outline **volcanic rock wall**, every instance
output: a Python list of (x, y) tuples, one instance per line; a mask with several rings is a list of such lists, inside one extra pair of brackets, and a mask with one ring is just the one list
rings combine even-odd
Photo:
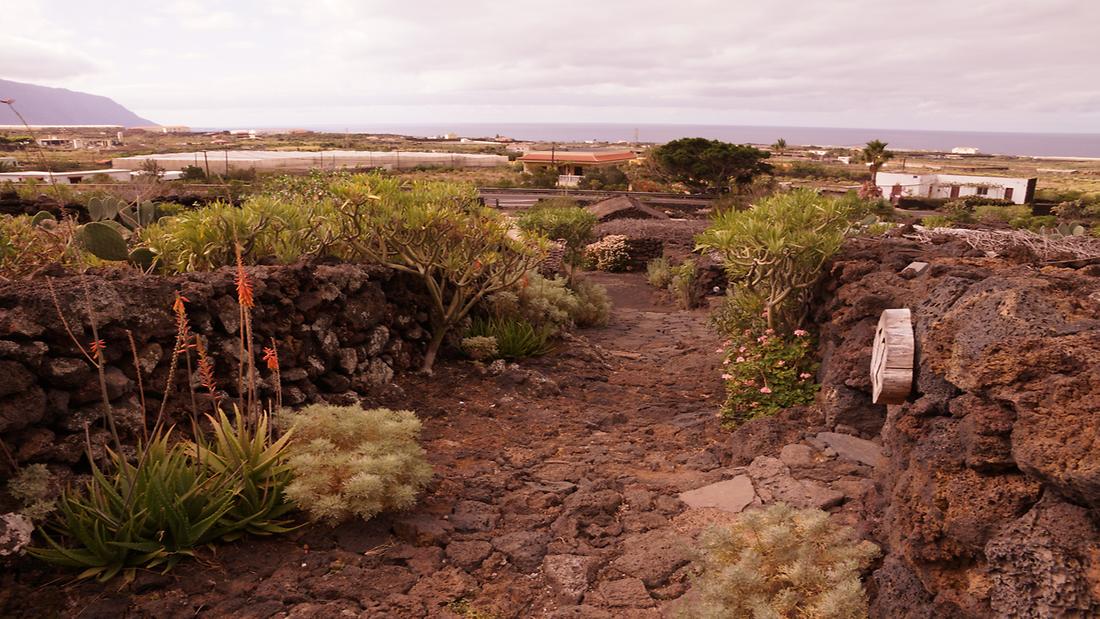
[[(85, 348), (93, 341), (86, 299), (90, 299), (100, 338), (105, 344), (107, 391), (126, 442), (139, 436), (143, 418), (138, 379), (127, 330), (134, 338), (145, 397), (146, 420), (151, 426), (165, 393), (177, 325), (172, 309), (176, 292), (185, 297), (191, 329), (201, 336), (214, 361), (218, 387), (233, 399), (237, 393), (240, 316), (233, 269), (166, 277), (134, 275), (132, 271), (112, 271), (80, 277), (69, 275), (52, 279), (64, 323), (42, 278), (0, 286), (0, 437), (18, 462), (78, 463), (84, 451), (86, 424), (95, 447), (107, 442), (98, 375), (67, 334), (65, 322)], [(248, 267), (254, 290), (253, 329), (261, 398), (273, 397), (271, 374), (260, 357), (275, 338), (281, 369), (284, 403), (291, 406), (318, 401), (349, 402), (389, 383), (395, 373), (417, 366), (427, 339), (425, 299), (414, 292), (409, 279), (384, 269), (345, 264)], [(191, 401), (186, 360), (181, 358), (167, 412), (175, 422), (189, 418)], [(194, 376), (199, 412), (211, 411), (208, 398)], [(192, 369), (198, 362), (191, 351)]]
[[(987, 258), (959, 243), (924, 246), (900, 239), (853, 241), (834, 262), (822, 309), (818, 313), (824, 357), (821, 400), (828, 424), (882, 439), (885, 457), (876, 472), (882, 506), (865, 517), (886, 556), (872, 577), (872, 617), (1100, 617), (1100, 338), (1100, 267), (1064, 268)], [(868, 371), (874, 328), (881, 310), (895, 306), (912, 309), (917, 345), (917, 374), (910, 402), (888, 407), (871, 405)], [(901, 272), (914, 259), (931, 263), (921, 275)]]

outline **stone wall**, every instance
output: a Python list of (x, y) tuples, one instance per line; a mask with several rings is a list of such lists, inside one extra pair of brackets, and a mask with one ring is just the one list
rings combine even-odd
[[(863, 515), (886, 555), (871, 579), (872, 617), (1083, 617), (1100, 615), (1100, 437), (1100, 267), (1061, 268), (987, 258), (960, 243), (923, 246), (901, 239), (851, 242), (833, 264), (818, 319), (824, 356), (820, 402), (829, 424), (881, 440), (885, 457), (876, 470), (880, 507)], [(887, 407), (871, 405), (868, 371), (873, 333), (881, 310), (904, 306), (913, 310), (918, 364), (914, 392), (907, 404)], [(922, 275), (901, 273), (906, 265), (918, 259), (931, 264)]]
[[(274, 337), (279, 352), (284, 402), (289, 406), (319, 401), (348, 402), (388, 384), (395, 373), (418, 367), (427, 338), (424, 298), (415, 292), (415, 282), (384, 269), (344, 264), (247, 267), (254, 286), (253, 322), (261, 398), (273, 397), (271, 374), (260, 358)], [(185, 297), (192, 330), (203, 337), (214, 361), (218, 385), (231, 398), (236, 398), (240, 322), (233, 269), (166, 277), (134, 275), (133, 271), (108, 271), (81, 277), (69, 275), (53, 279), (63, 317), (83, 345), (93, 342), (86, 297), (90, 299), (108, 363), (106, 374), (107, 389), (125, 440), (133, 440), (140, 432), (143, 418), (138, 378), (144, 386), (147, 423), (152, 424), (164, 396), (176, 328), (172, 307), (176, 291)], [(78, 463), (84, 451), (84, 428), (87, 423), (95, 450), (106, 441), (98, 376), (70, 339), (43, 278), (0, 285), (0, 437), (19, 462), (47, 462), (69, 465)], [(188, 420), (192, 409), (185, 362), (181, 361), (167, 411), (174, 421)], [(210, 411), (208, 396), (196, 387), (198, 410)], [(133, 334), (138, 357), (136, 371), (127, 331)]]

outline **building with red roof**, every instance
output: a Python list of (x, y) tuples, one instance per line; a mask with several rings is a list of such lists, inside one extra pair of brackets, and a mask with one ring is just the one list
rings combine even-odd
[(634, 161), (638, 156), (631, 150), (589, 150), (585, 151), (571, 150), (550, 150), (546, 151), (529, 151), (517, 160), (523, 164), (524, 172), (531, 172), (538, 169), (554, 168), (559, 172), (559, 186), (575, 186), (585, 174), (585, 170), (595, 167), (604, 167), (619, 166)]

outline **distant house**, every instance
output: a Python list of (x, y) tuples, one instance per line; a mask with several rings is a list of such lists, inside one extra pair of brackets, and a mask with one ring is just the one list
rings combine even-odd
[(979, 196), (1010, 201), (1017, 204), (1033, 202), (1037, 178), (1020, 178), (943, 174), (936, 173), (922, 174), (912, 174), (896, 172), (878, 172), (876, 182), (884, 195), (895, 201), (898, 197), (919, 197), (943, 199), (950, 199), (971, 196)]
[(190, 133), (191, 131), (190, 127), (184, 126), (158, 125), (154, 125), (150, 126), (146, 126), (132, 127), (131, 130), (138, 131), (143, 131), (153, 133), (175, 134), (176, 133)]
[(635, 160), (637, 156), (632, 150), (605, 150), (537, 151), (531, 150), (518, 159), (523, 165), (523, 170), (528, 173), (538, 169), (555, 168), (559, 175), (558, 186), (577, 186), (587, 170), (592, 168), (617, 166)]
[(84, 149), (109, 148), (120, 143), (118, 140), (108, 137), (61, 137), (52, 135), (50, 136), (36, 139), (37, 144), (44, 148), (55, 148), (75, 150)]
[(113, 181), (119, 181), (123, 182), (131, 180), (131, 171), (126, 169), (101, 169), (97, 170), (60, 172), (28, 171), (0, 173), (0, 182), (8, 181), (17, 182), (28, 180), (33, 180), (45, 183), (62, 184), (77, 184), (90, 181), (93, 176), (107, 177)]
[(976, 155), (980, 153), (980, 149), (976, 147), (955, 147), (951, 150), (952, 154), (965, 155)]

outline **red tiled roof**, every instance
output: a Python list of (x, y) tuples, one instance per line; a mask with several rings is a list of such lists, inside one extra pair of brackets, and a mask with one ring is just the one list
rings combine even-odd
[(636, 158), (635, 152), (629, 151), (529, 151), (518, 159), (523, 162), (544, 163), (558, 162), (568, 164), (568, 163), (589, 164), (597, 163), (620, 162), (630, 161)]

